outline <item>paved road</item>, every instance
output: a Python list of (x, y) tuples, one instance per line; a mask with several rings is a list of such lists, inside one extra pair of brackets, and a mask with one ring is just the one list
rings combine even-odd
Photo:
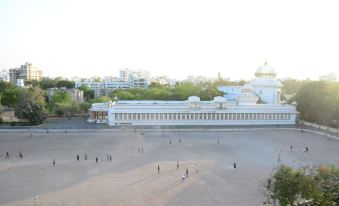
[[(64, 198), (68, 205), (95, 205), (91, 202), (95, 196), (101, 198), (96, 205), (191, 205), (261, 205), (264, 200), (261, 189), (262, 182), (270, 175), (277, 162), (277, 151), (282, 151), (281, 162), (297, 168), (305, 165), (330, 163), (339, 166), (339, 141), (314, 134), (305, 132), (283, 130), (265, 129), (258, 130), (225, 132), (219, 131), (187, 131), (183, 132), (177, 131), (160, 132), (155, 130), (146, 132), (117, 130), (113, 132), (81, 133), (60, 133), (38, 134), (14, 133), (0, 133), (0, 205), (33, 205), (34, 201), (33, 195), (38, 194), (41, 200), (50, 205), (65, 205)], [(199, 165), (200, 173), (181, 182), (181, 177), (187, 167), (192, 175), (195, 162)], [(309, 147), (310, 153), (305, 161), (301, 150), (305, 145)], [(163, 173), (159, 176), (154, 176), (159, 163)], [(177, 172), (176, 168), (177, 159), (183, 165)], [(10, 151), (10, 159), (6, 161), (5, 156), (6, 151)], [(105, 159), (107, 154), (112, 154), (112, 162)], [(18, 158), (18, 151), (23, 153), (23, 161)], [(237, 170), (232, 170), (233, 162), (237, 162)], [(289, 151), (289, 144), (293, 144), (294, 152)], [(81, 155), (79, 163), (75, 160), (77, 154)], [(88, 161), (84, 160), (84, 153), (88, 154)], [(138, 152), (139, 147), (143, 147), (144, 153)], [(54, 158), (57, 162), (56, 166), (51, 165)], [(95, 164), (95, 157), (99, 157), (99, 162)]]

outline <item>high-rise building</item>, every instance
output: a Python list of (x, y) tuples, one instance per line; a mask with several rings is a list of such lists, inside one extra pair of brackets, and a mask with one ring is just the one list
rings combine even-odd
[(21, 65), (20, 68), (13, 68), (9, 70), (9, 81), (14, 83), (18, 83), (17, 82), (18, 79), (22, 79), (25, 81), (35, 80), (39, 80), (42, 79), (42, 70), (39, 69), (30, 63), (25, 63), (25, 65)]
[(120, 80), (125, 81), (127, 81), (132, 78), (139, 79), (146, 79), (148, 81), (150, 78), (150, 72), (143, 70), (132, 70), (125, 68), (127, 69), (120, 70)]

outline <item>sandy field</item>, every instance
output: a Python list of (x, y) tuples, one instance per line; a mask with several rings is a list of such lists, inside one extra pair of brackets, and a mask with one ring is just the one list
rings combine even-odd
[[(109, 206), (122, 205), (131, 206), (142, 205), (159, 206), (186, 205), (190, 206), (209, 205), (261, 205), (264, 200), (262, 189), (263, 182), (274, 170), (278, 164), (277, 159), (280, 152), (280, 164), (286, 164), (296, 168), (313, 165), (324, 164), (334, 164), (339, 166), (339, 141), (315, 134), (288, 129), (266, 129), (235, 131), (164, 131), (158, 130), (148, 131), (136, 130), (118, 130), (110, 132), (84, 133), (53, 133), (43, 134), (7, 133), (0, 133), (0, 205), (7, 206), (16, 206), (53, 205), (57, 206), (72, 205), (88, 206), (97, 205)], [(302, 150), (306, 146), (311, 150), (305, 160)], [(182, 177), (187, 169), (189, 174), (183, 181)], [(18, 156), (20, 151), (23, 155), (23, 160)], [(237, 163), (237, 168), (233, 170), (233, 163)], [(293, 151), (290, 151), (290, 145), (293, 145)], [(158, 164), (161, 171), (158, 175)], [(6, 160), (6, 152), (10, 153)], [(78, 154), (80, 158), (78, 162), (76, 158)], [(88, 157), (85, 161), (85, 152)], [(94, 161), (98, 156), (98, 162)], [(52, 164), (54, 159), (56, 164)]]

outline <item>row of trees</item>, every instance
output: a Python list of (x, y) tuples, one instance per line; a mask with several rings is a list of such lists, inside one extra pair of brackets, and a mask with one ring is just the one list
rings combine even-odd
[(339, 121), (339, 82), (312, 81), (309, 81), (301, 87), (298, 91), (295, 96), (295, 100), (297, 103), (297, 109), (300, 113), (300, 117), (304, 120), (313, 122), (317, 122), (321, 124), (330, 126), (337, 127), (337, 121)]
[(219, 81), (215, 82), (206, 82), (198, 84), (194, 84), (190, 82), (182, 82), (178, 83), (173, 87), (164, 86), (159, 84), (153, 84), (147, 89), (140, 89), (136, 88), (132, 89), (122, 89), (114, 90), (110, 96), (110, 98), (117, 98), (120, 100), (187, 100), (189, 96), (199, 96), (203, 100), (212, 100), (216, 96), (222, 96), (223, 94), (222, 92), (218, 91), (217, 87), (221, 85), (239, 85), (239, 83), (227, 81)]
[[(51, 81), (45, 79), (40, 82), (33, 81), (32, 85), (36, 85), (28, 88), (22, 88), (8, 82), (0, 81), (0, 104), (1, 110), (5, 106), (15, 111), (15, 116), (20, 119), (22, 119), (34, 125), (40, 124), (46, 121), (47, 117), (47, 113), (51, 114), (55, 114), (61, 116), (70, 116), (74, 114), (79, 114), (85, 112), (89, 109), (90, 105), (87, 103), (79, 103), (74, 100), (70, 94), (65, 92), (59, 91), (50, 99), (47, 98), (47, 92), (42, 87), (45, 83)], [(67, 80), (56, 81), (54, 78), (55, 85), (59, 85), (64, 86), (64, 84)]]
[(316, 206), (320, 205), (323, 206), (330, 206), (335, 204), (333, 203), (339, 204), (339, 168), (332, 166), (322, 166), (315, 168), (295, 170), (290, 167), (282, 165), (265, 183), (264, 193), (268, 200), (263, 203), (273, 204), (272, 203), (277, 200), (281, 206), (305, 205)]
[(45, 90), (49, 88), (61, 88), (59, 87), (74, 88), (75, 86), (75, 82), (70, 80), (66, 80), (59, 77), (53, 79), (51, 78), (45, 77), (38, 81), (38, 80), (25, 81), (25, 85), (32, 86), (30, 87), (35, 86), (39, 87), (44, 90)]

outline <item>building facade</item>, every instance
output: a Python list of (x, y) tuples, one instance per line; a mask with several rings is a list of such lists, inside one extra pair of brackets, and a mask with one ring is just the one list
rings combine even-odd
[(93, 104), (91, 110), (91, 116), (88, 122), (105, 123), (110, 126), (119, 125), (294, 125), (298, 114), (294, 105), (280, 104), (280, 90), (281, 86), (280, 82), (274, 79), (276, 74), (266, 63), (257, 70), (255, 79), (243, 86), (231, 87), (221, 87), (226, 95), (223, 97), (219, 96), (210, 101), (200, 101), (200, 97), (192, 96), (185, 101), (120, 101), (98, 104)]
[(35, 66), (30, 63), (25, 63), (25, 65), (21, 65), (20, 68), (13, 68), (9, 70), (9, 81), (15, 84), (16, 84), (18, 79), (23, 79), (24, 81), (37, 80), (41, 80), (43, 76), (43, 72)]

